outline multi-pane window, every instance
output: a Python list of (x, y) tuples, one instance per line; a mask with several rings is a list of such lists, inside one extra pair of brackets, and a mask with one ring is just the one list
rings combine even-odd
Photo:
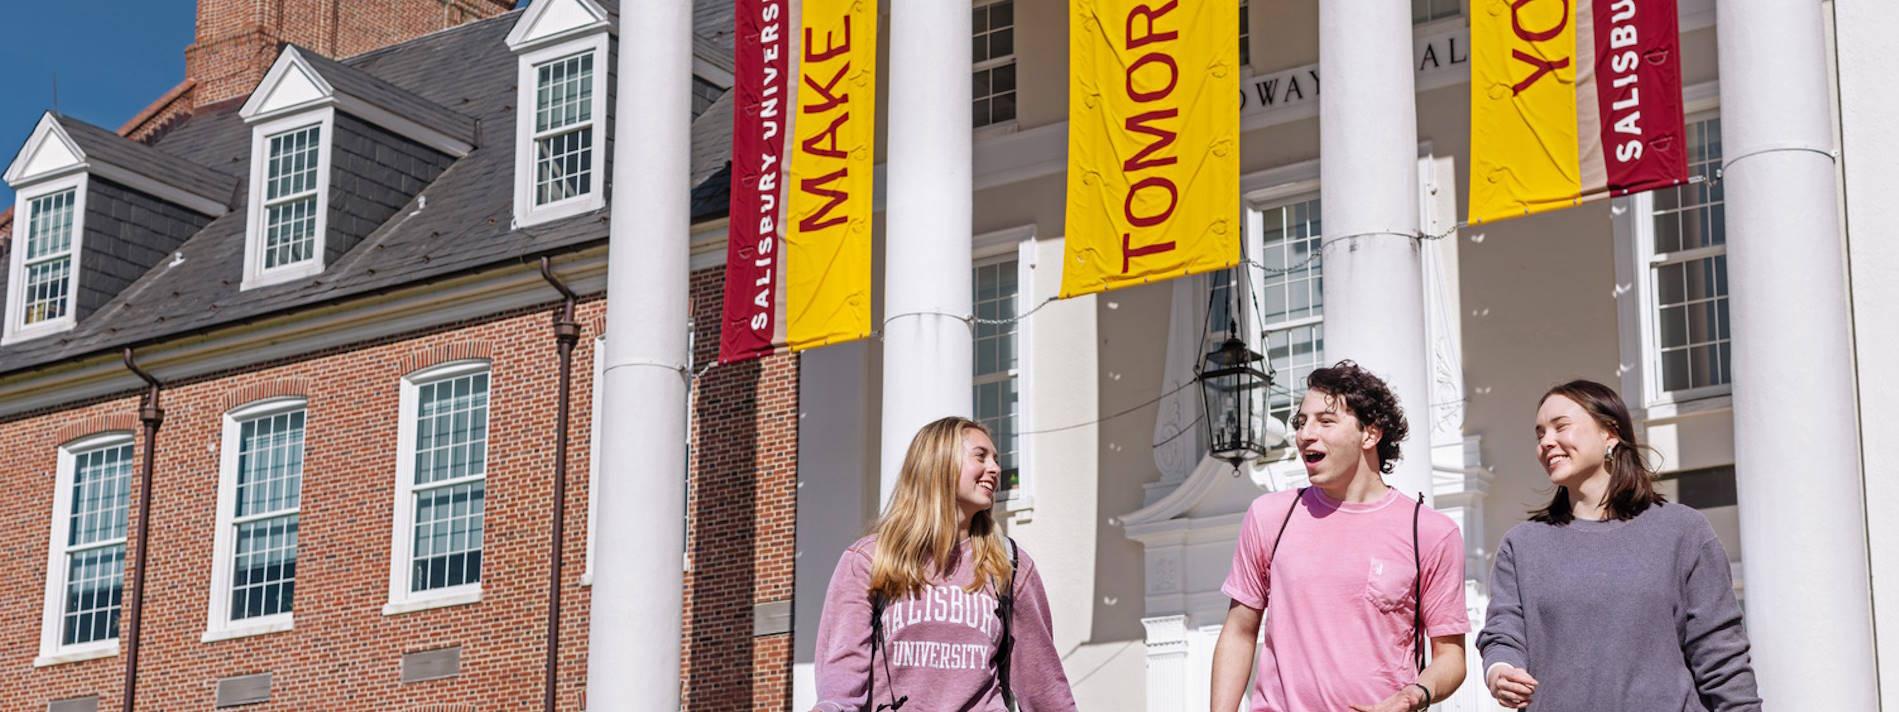
[(534, 206), (540, 206), (591, 193), (594, 185), (594, 92), (595, 52), (591, 50), (538, 65), (533, 69), (536, 79), (536, 97), (533, 142), (535, 151)]
[(1018, 277), (1018, 259), (1011, 258), (983, 261), (975, 266), (972, 281), (974, 314), (982, 320), (1010, 320), (1006, 323), (976, 323), (973, 341), (973, 402), (976, 419), (991, 431), (1002, 471), (1005, 492), (1020, 486), (1019, 448), (1017, 442), (1018, 386), (1017, 325), (1013, 321), (1017, 313)]
[(234, 532), (228, 612), (233, 621), (292, 612), (294, 594), (301, 481), (303, 472), (305, 411), (300, 408), (241, 421), (239, 427), (233, 524)]
[(489, 372), (485, 369), (416, 384), (412, 479), (408, 487), (412, 517), (409, 527), (408, 591), (414, 593), (480, 583), (482, 570), (484, 505), (488, 422)]
[(58, 646), (72, 646), (118, 638), (126, 547), (127, 520), (133, 451), (130, 441), (71, 453), (70, 505), (64, 514), (64, 535), (61, 540), (63, 564), (60, 569)]
[(1249, 0), (1240, 0), (1239, 9), (1240, 14), (1238, 23), (1239, 45), (1239, 63), (1242, 68), (1250, 66), (1250, 17)]
[(318, 161), (321, 144), (321, 125), (312, 125), (268, 137), (265, 181), (262, 268), (266, 270), (301, 263), (314, 258), (319, 206)]
[(998, 0), (977, 5), (973, 9), (973, 37), (972, 41), (973, 71), (973, 123), (976, 128), (1014, 121), (1017, 113), (1016, 66), (1013, 37), (1015, 32), (1013, 9), (1014, 0)]
[(1722, 159), (1719, 118), (1688, 122), (1686, 133), (1690, 173), (1702, 180), (1651, 193), (1652, 243), (1648, 268), (1653, 281), (1656, 359), (1659, 366), (1659, 391), (1679, 394), (1729, 384), (1731, 356), (1723, 188), (1715, 179)]
[(1260, 302), (1260, 322), (1264, 333), (1264, 353), (1276, 377), (1267, 405), (1269, 416), (1287, 423), (1297, 411), (1304, 394), (1305, 378), (1323, 363), (1322, 274), (1320, 260), (1321, 222), (1320, 201), (1312, 199), (1263, 210), (1260, 261), (1264, 271)]
[(1461, 13), (1460, 0), (1412, 0), (1412, 12), (1414, 24), (1420, 24), (1440, 19), (1459, 16)]
[(714, 103), (723, 95), (724, 90), (711, 82), (694, 75), (692, 85), (691, 108), (691, 117), (696, 120)]
[(72, 261), (76, 188), (29, 200), (26, 248), (23, 258), (23, 306), (21, 326), (29, 326), (65, 317), (71, 310)]

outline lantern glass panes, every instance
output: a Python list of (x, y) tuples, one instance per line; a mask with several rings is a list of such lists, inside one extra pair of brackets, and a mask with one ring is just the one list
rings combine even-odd
[(1259, 458), (1266, 452), (1262, 422), (1265, 396), (1271, 380), (1262, 369), (1263, 357), (1235, 335), (1230, 334), (1218, 349), (1206, 354), (1200, 377), (1209, 435), (1210, 451), (1214, 457), (1238, 466), (1243, 462)]

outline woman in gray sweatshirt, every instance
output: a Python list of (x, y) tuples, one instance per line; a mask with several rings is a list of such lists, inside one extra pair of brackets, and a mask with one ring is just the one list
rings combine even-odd
[(1723, 712), (1761, 709), (1739, 605), (1733, 594), (1728, 556), (1704, 516), (1688, 506), (1667, 503), (1652, 487), (1653, 475), (1641, 455), (1630, 415), (1616, 391), (1598, 383), (1580, 380), (1557, 386), (1543, 396), (1537, 415), (1538, 458), (1557, 490), (1552, 502), (1506, 534), (1496, 554), (1486, 624), (1478, 638), (1488, 690), (1506, 708), (1555, 712), (1604, 710)]

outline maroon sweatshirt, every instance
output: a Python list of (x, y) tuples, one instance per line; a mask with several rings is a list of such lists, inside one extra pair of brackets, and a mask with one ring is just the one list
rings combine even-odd
[[(903, 711), (931, 712), (946, 710), (1002, 712), (1006, 709), (993, 659), (1003, 636), (993, 584), (973, 594), (962, 590), (975, 577), (967, 540), (958, 547), (953, 572), (943, 580), (934, 580), (917, 596), (887, 603), (883, 614), (885, 645), (876, 651), (874, 706), (907, 696)], [(842, 554), (827, 592), (816, 645), (817, 712), (857, 712), (864, 710), (872, 666), (870, 572), (875, 535), (858, 540)], [(1018, 570), (1015, 574), (1011, 687), (1022, 712), (1065, 712), (1077, 709), (1060, 658), (1053, 645), (1051, 617), (1038, 569), (1026, 551), (1018, 550)]]

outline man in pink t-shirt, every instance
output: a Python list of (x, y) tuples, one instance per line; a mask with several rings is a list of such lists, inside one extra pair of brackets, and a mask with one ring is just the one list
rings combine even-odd
[[(1382, 478), (1399, 458), (1408, 427), (1396, 397), (1382, 380), (1347, 360), (1310, 374), (1307, 394), (1293, 422), (1296, 444), (1312, 487), (1260, 496), (1249, 508), (1240, 532), (1231, 570), (1222, 590), (1233, 600), (1214, 653), (1211, 698), (1213, 712), (1234, 712), (1239, 707), (1264, 616), (1266, 632), (1251, 693), (1251, 712), (1398, 712), (1423, 709), (1453, 694), (1465, 677), (1465, 635), (1470, 627), (1463, 593), (1464, 569), (1462, 536), (1454, 521), (1387, 486)], [(1430, 662), (1420, 673), (1417, 664), (1419, 630), (1428, 641)]]

